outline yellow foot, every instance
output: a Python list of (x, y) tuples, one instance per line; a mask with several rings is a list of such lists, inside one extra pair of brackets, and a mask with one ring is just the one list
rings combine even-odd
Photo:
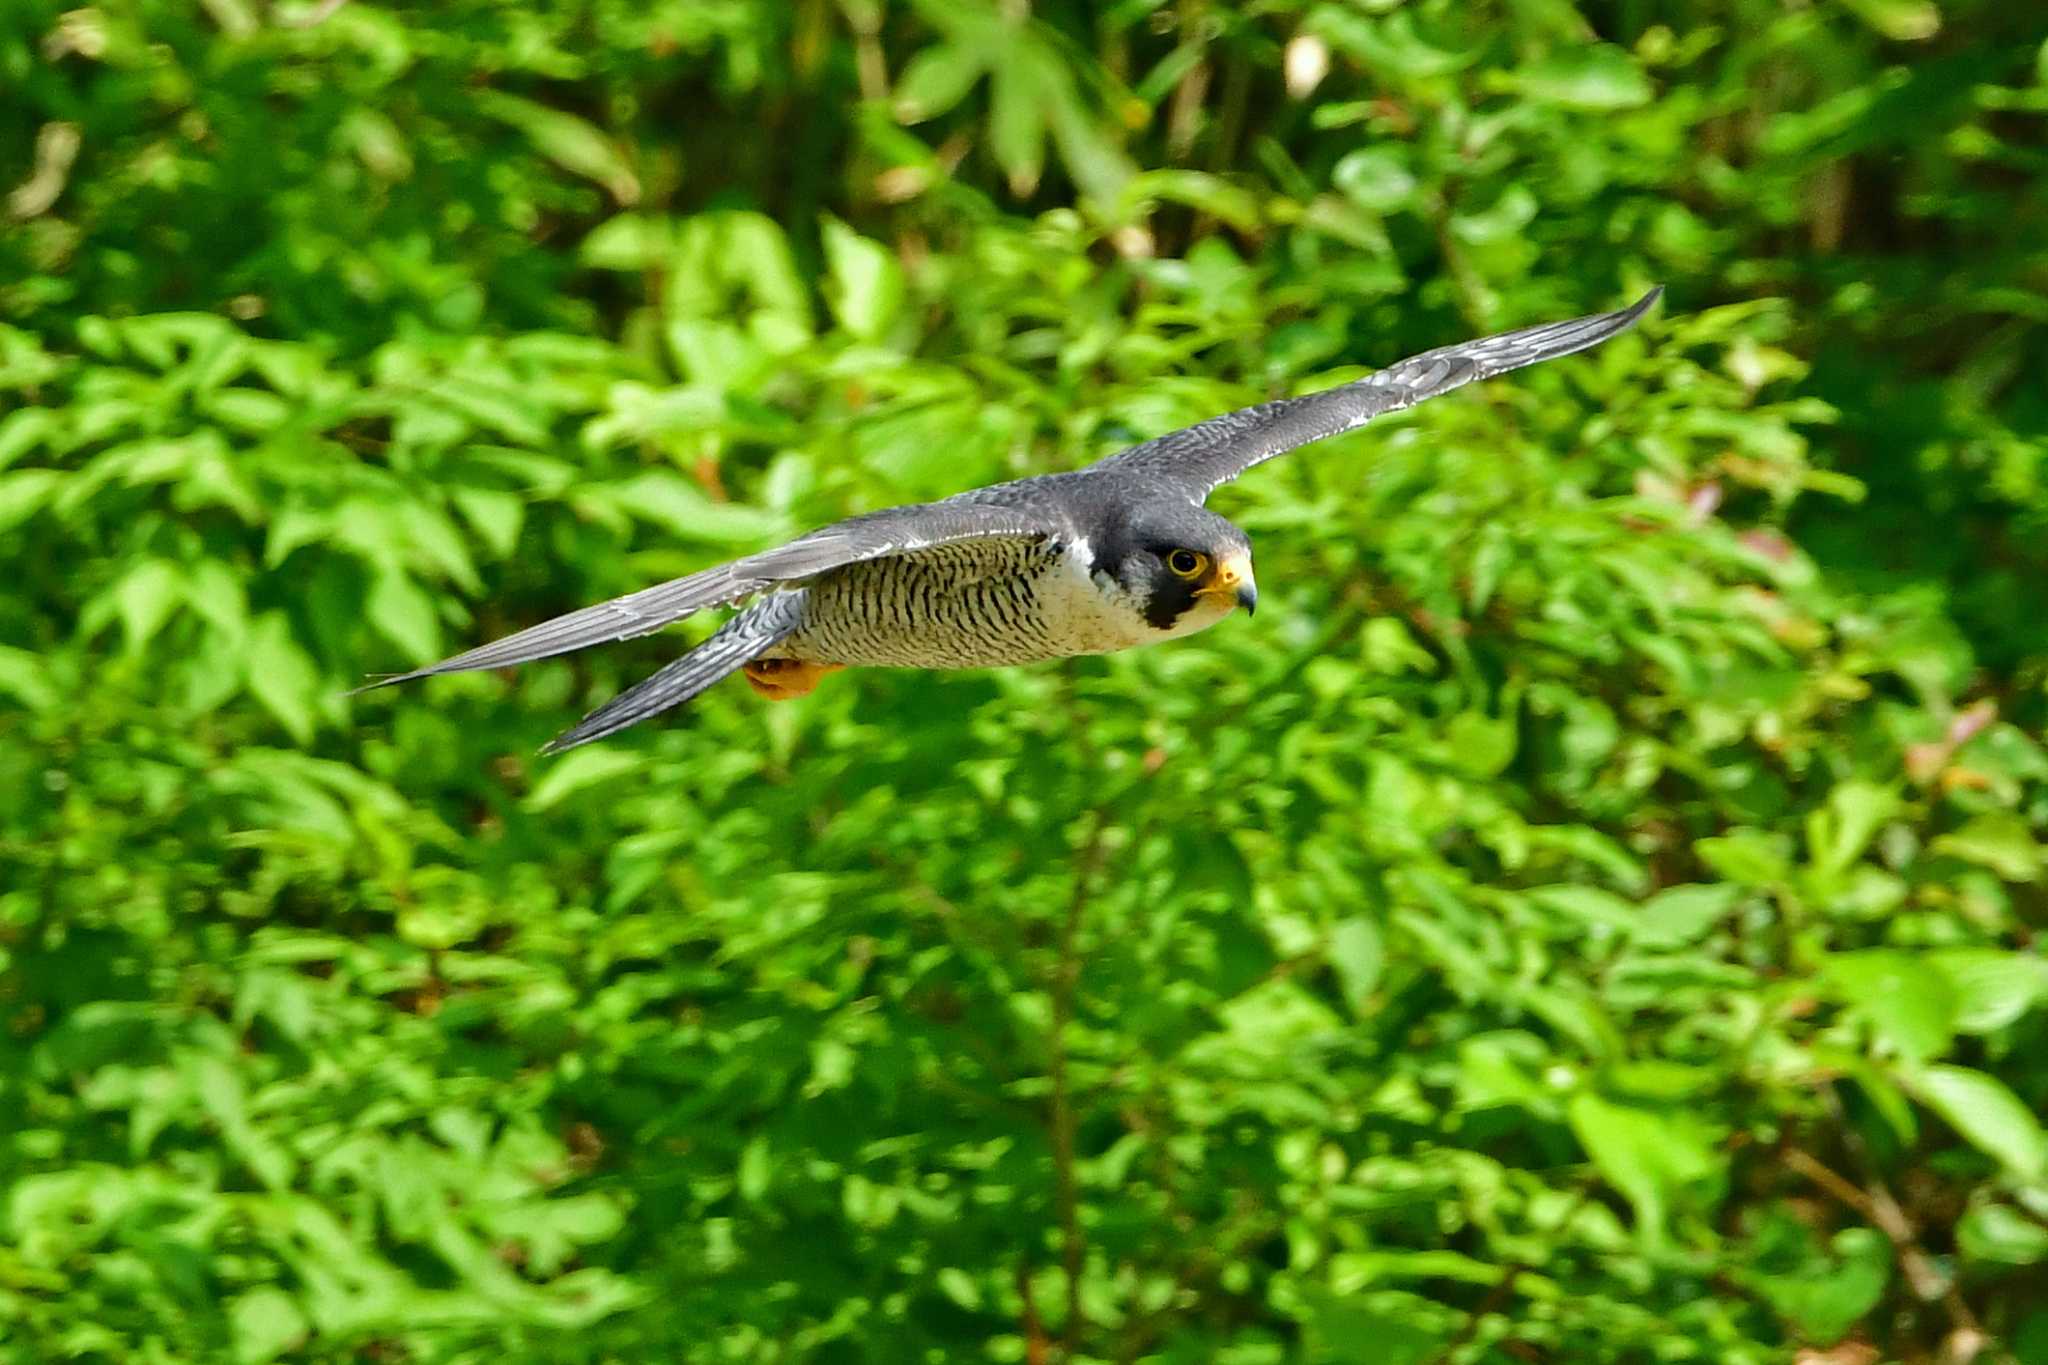
[(770, 700), (786, 700), (806, 695), (813, 691), (824, 674), (841, 669), (842, 665), (817, 663), (785, 658), (761, 658), (746, 664), (743, 670), (747, 680), (757, 693)]

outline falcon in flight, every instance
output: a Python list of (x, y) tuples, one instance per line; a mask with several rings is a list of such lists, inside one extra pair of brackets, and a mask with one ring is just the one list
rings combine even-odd
[(1111, 652), (1192, 634), (1257, 601), (1249, 540), (1241, 529), (1202, 505), (1212, 489), (1267, 460), (1470, 383), (1598, 345), (1632, 327), (1659, 298), (1661, 286), (1625, 310), (1522, 329), (1427, 351), (1344, 386), (1224, 414), (1114, 454), (1078, 471), (1027, 478), (853, 517), (769, 550), (575, 611), (429, 666), (371, 683), (372, 688), (439, 674), (506, 667), (649, 633), (706, 609), (753, 600), (699, 646), (611, 700), (544, 747), (549, 754), (599, 739), (689, 700), (736, 670), (769, 699), (810, 693), (822, 674), (852, 665), (973, 669)]

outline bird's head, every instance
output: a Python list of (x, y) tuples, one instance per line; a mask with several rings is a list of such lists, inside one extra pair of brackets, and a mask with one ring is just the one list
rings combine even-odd
[(1096, 573), (1109, 575), (1119, 593), (1134, 605), (1153, 629), (1178, 636), (1214, 624), (1238, 605), (1250, 612), (1258, 600), (1249, 540), (1240, 528), (1205, 508), (1178, 501), (1150, 507), (1114, 529), (1097, 547)]

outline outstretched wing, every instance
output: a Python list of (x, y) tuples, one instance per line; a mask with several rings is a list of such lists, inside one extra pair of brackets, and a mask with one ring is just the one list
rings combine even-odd
[(765, 590), (799, 582), (847, 565), (964, 541), (1004, 538), (1038, 540), (1060, 531), (1043, 516), (1021, 507), (949, 501), (887, 509), (828, 526), (779, 547), (572, 612), (434, 664), (372, 682), (362, 691), (439, 674), (513, 666), (602, 643), (645, 635), (702, 610), (737, 602)]
[(1110, 456), (1097, 465), (1184, 486), (1198, 503), (1214, 488), (1258, 464), (1306, 444), (1353, 429), (1382, 414), (1402, 409), (1474, 381), (1594, 347), (1632, 327), (1663, 293), (1660, 285), (1626, 310), (1531, 327), (1439, 348), (1408, 358), (1355, 382), (1303, 397), (1275, 401), (1225, 414)]

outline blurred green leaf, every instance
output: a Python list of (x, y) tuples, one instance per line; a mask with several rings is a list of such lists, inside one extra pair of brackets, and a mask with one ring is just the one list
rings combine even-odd
[(1385, 949), (1383, 939), (1377, 925), (1364, 917), (1351, 917), (1339, 923), (1331, 933), (1329, 955), (1343, 988), (1346, 999), (1355, 1008), (1361, 1008), (1378, 986), (1385, 965)]
[(640, 764), (629, 754), (611, 749), (582, 748), (572, 751), (550, 767), (527, 795), (526, 803), (532, 810), (545, 811), (580, 791), (636, 769)]
[(1824, 976), (1839, 1000), (1850, 1010), (1866, 1018), (1901, 1056), (1913, 1061), (1925, 1061), (1946, 1053), (1954, 1040), (1961, 1004), (1953, 979), (1913, 954), (1883, 950), (1834, 955), (1825, 963)]
[(235, 1359), (245, 1365), (256, 1365), (279, 1358), (303, 1343), (309, 1332), (309, 1324), (292, 1298), (281, 1290), (273, 1287), (257, 1287), (236, 1298), (229, 1309), (235, 1340)]
[(892, 253), (882, 245), (862, 237), (836, 220), (828, 220), (824, 226), (824, 241), (830, 278), (827, 294), (835, 316), (848, 331), (865, 341), (878, 341), (901, 311), (905, 292), (901, 269)]
[(1332, 177), (1334, 185), (1363, 208), (1375, 213), (1388, 213), (1410, 205), (1420, 184), (1393, 149), (1365, 148), (1347, 154), (1334, 169)]
[(1957, 1029), (1966, 1033), (1985, 1033), (2009, 1026), (2048, 996), (2048, 960), (2031, 953), (1984, 949), (1959, 948), (1938, 951), (1929, 955), (1930, 962), (1949, 979), (1958, 1002)]
[(1583, 111), (1604, 112), (1638, 107), (1649, 102), (1653, 92), (1647, 77), (1625, 51), (1607, 43), (1587, 43), (1564, 48), (1522, 70), (1515, 84), (1528, 97)]
[(387, 638), (397, 646), (406, 660), (417, 665), (431, 662), (441, 655), (439, 627), (432, 599), (414, 580), (400, 573), (388, 572), (377, 575), (365, 604), (368, 619)]
[[(1932, 1365), (1966, 1307), (1994, 1353), (2034, 1359), (2047, 1023), (2036, 929), (2048, 800), (2048, 624), (2026, 608), (2048, 576), (2041, 25), (2029, 8), (1983, 0), (1591, 8), (1573, 0), (1022, 5), (996, 0), (375, 6), (31, 6), (0, 21), (0, 559), (0, 1335), (12, 1360), (798, 1361), (1075, 1360), (1752, 1365), (1861, 1352)], [(1413, 407), (1254, 471), (1211, 500), (1257, 544), (1265, 609), (1185, 640), (1051, 667), (834, 674), (801, 706), (769, 705), (732, 678), (672, 718), (556, 759), (532, 748), (717, 624), (343, 705), (341, 688), (872, 509), (1080, 463), (1224, 411), (1326, 388), (1464, 338), (1613, 307), (1656, 280), (1672, 293), (1630, 337)], [(1913, 1256), (1783, 1161), (1797, 1151), (1890, 1198), (1920, 1246)]]
[(2032, 882), (2041, 876), (2045, 851), (2024, 818), (2013, 812), (1991, 811), (1974, 816), (1959, 829), (1936, 837), (1930, 844), (1932, 850), (1987, 867), (2006, 880), (2014, 882)]
[(303, 649), (293, 640), (289, 623), (282, 613), (272, 611), (258, 618), (251, 631), (247, 656), (247, 674), (249, 691), (300, 744), (309, 742), (315, 722), (315, 694), (320, 686), (319, 673)]
[(1667, 1237), (1667, 1219), (1674, 1206), (1688, 1202), (1691, 1188), (1716, 1176), (1723, 1165), (1709, 1129), (1695, 1116), (1682, 1111), (1652, 1109), (1613, 1102), (1589, 1091), (1574, 1096), (1567, 1109), (1571, 1128), (1603, 1177), (1626, 1197), (1635, 1208), (1640, 1236), (1649, 1244), (1661, 1245)]
[(1980, 1071), (1956, 1066), (1931, 1066), (1912, 1074), (1910, 1081), (1915, 1092), (1963, 1137), (2025, 1179), (2038, 1179), (2048, 1168), (2048, 1136), (2035, 1116), (2003, 1082)]
[(1973, 1207), (1965, 1213), (1955, 1226), (1958, 1249), (1972, 1261), (2021, 1266), (2036, 1264), (2048, 1259), (2048, 1228), (2006, 1204), (1988, 1203)]
[(1742, 897), (1741, 887), (1724, 883), (1674, 886), (1662, 891), (1645, 903), (1632, 931), (1638, 942), (1655, 947), (1674, 947), (1697, 942), (1731, 911)]
[(523, 132), (542, 155), (570, 171), (602, 185), (620, 205), (636, 204), (642, 195), (639, 181), (626, 159), (599, 129), (581, 117), (499, 90), (481, 90), (474, 95), (478, 110)]

